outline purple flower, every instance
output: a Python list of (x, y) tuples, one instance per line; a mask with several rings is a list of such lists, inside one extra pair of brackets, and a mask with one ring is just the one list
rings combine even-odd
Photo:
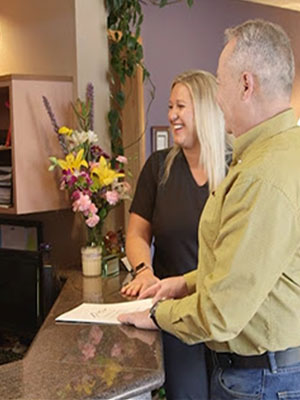
[(81, 173), (80, 171), (79, 177), (83, 178), (88, 186), (92, 185), (93, 182), (88, 173), (84, 171), (82, 171)]
[(69, 170), (63, 170), (62, 173), (62, 180), (65, 184), (68, 187), (72, 187), (77, 181), (77, 177), (72, 174), (71, 170), (67, 169)]
[(88, 83), (87, 85), (86, 92), (86, 100), (90, 102), (90, 107), (89, 122), (89, 126), (90, 130), (94, 131), (94, 88), (92, 83)]
[(100, 158), (102, 156), (107, 159), (110, 159), (110, 157), (100, 146), (96, 145), (92, 145), (91, 148), (91, 152), (93, 160), (97, 160), (97, 162)]
[(71, 199), (74, 200), (78, 200), (80, 197), (81, 192), (79, 190), (75, 190), (71, 195)]
[(64, 153), (64, 154), (68, 154), (68, 150), (65, 142), (64, 139), (63, 135), (59, 134), (59, 127), (56, 121), (56, 119), (51, 107), (49, 100), (44, 96), (42, 96), (42, 99), (45, 107), (48, 114), (54, 130), (56, 133), (58, 137), (59, 142)]

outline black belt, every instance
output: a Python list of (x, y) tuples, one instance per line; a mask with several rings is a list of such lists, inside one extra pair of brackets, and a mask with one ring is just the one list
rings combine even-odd
[[(251, 369), (260, 368), (270, 368), (269, 355), (266, 353), (259, 355), (247, 356), (243, 356), (233, 353), (227, 353), (213, 352), (213, 356), (218, 364), (221, 368), (247, 368)], [(274, 352), (275, 360), (278, 367), (286, 367), (300, 362), (300, 346), (293, 348), (286, 349), (288, 350)]]

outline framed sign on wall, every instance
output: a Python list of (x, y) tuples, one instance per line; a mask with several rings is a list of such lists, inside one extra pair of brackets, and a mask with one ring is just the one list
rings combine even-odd
[(159, 150), (166, 149), (166, 148), (170, 147), (170, 130), (169, 126), (152, 126), (151, 129), (151, 148), (152, 152)]

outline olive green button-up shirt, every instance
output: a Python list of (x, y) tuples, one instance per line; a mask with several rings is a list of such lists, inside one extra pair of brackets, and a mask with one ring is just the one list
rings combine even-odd
[(227, 351), (245, 355), (261, 354), (268, 350), (275, 351), (300, 345), (300, 127), (297, 127), (293, 110), (289, 109), (255, 127), (235, 140), (233, 158), (228, 174), (215, 192), (210, 195), (201, 218), (199, 228), (199, 260), (197, 270), (185, 275), (190, 295), (182, 299), (164, 301), (157, 308), (156, 317), (161, 328), (173, 334), (188, 344), (205, 342), (210, 348), (220, 352)]

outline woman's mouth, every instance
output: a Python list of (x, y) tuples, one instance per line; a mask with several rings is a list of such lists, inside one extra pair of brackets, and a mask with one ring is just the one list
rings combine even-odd
[(183, 128), (183, 125), (181, 124), (175, 124), (173, 125), (174, 131), (177, 131)]

